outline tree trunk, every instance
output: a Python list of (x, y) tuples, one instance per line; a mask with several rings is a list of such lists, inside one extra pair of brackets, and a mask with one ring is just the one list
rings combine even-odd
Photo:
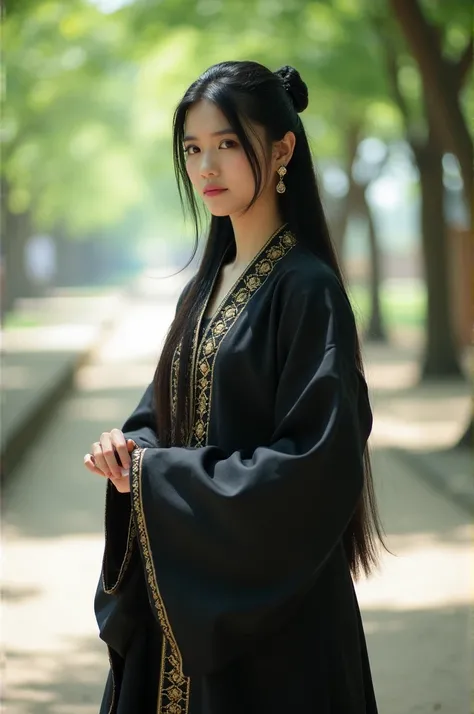
[(4, 270), (2, 304), (2, 317), (14, 307), (15, 299), (21, 297), (31, 297), (36, 294), (35, 289), (30, 280), (25, 268), (25, 258), (24, 253), (26, 242), (30, 233), (30, 217), (28, 213), (20, 214), (12, 214), (8, 207), (8, 187), (5, 180), (2, 180), (1, 191), (1, 202)]
[(363, 192), (363, 198), (368, 224), (368, 231), (370, 254), (371, 277), (370, 275), (371, 307), (370, 317), (365, 336), (367, 340), (382, 342), (387, 342), (387, 333), (383, 322), (380, 297), (381, 277), (381, 254), (375, 226), (372, 214), (369, 206), (367, 202), (365, 191)]
[(370, 257), (370, 277), (369, 281), (370, 297), (370, 314), (368, 324), (364, 336), (366, 340), (382, 342), (387, 342), (387, 333), (383, 322), (380, 298), (381, 270), (381, 259), (376, 230), (371, 211), (366, 196), (367, 186), (358, 185), (354, 183), (354, 213), (365, 219), (367, 223), (368, 237)]
[[(461, 169), (468, 208), (471, 209), (472, 187), (473, 143), (461, 107), (459, 96), (459, 82), (453, 80), (453, 67), (443, 56), (435, 27), (430, 24), (424, 16), (418, 0), (390, 0), (391, 6), (419, 68), (423, 83), (426, 100), (433, 108), (432, 128), (440, 145), (457, 156)], [(458, 67), (459, 73), (466, 73), (464, 59), (469, 57), (469, 53), (465, 52)]]
[(420, 174), (421, 196), (421, 218), (422, 238), (428, 301), (427, 310), (427, 339), (422, 369), (422, 378), (457, 377), (462, 376), (454, 334), (450, 307), (451, 297), (448, 281), (448, 252), (446, 228), (443, 207), (444, 190), (442, 168), (442, 154), (431, 132), (429, 138), (423, 146), (413, 146)]
[(360, 139), (361, 127), (361, 123), (353, 123), (348, 128), (346, 136), (346, 158), (345, 171), (349, 184), (347, 194), (338, 203), (336, 214), (333, 223), (333, 228), (332, 235), (334, 244), (339, 260), (343, 265), (344, 244), (344, 240), (347, 228), (349, 217), (352, 213), (354, 204), (356, 200), (355, 194), (357, 187), (354, 180), (352, 169)]

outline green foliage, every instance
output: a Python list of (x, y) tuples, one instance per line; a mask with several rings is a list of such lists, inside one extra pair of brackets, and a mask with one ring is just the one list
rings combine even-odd
[[(274, 69), (283, 64), (294, 64), (300, 71), (310, 90), (310, 106), (303, 116), (316, 156), (323, 160), (344, 157), (347, 129), (357, 123), (365, 133), (389, 140), (403, 134), (402, 118), (392, 99), (379, 38), (371, 18), (377, 13), (386, 14), (386, 0), (309, 0), (161, 0), (137, 0), (108, 15), (100, 11), (94, 0), (15, 0), (3, 26), (8, 83), (2, 132), (3, 150), (2, 173), (8, 185), (8, 209), (14, 213), (30, 212), (34, 226), (80, 237), (92, 232), (108, 236), (132, 230), (135, 236), (182, 231), (181, 214), (172, 172), (170, 135), (173, 110), (187, 86), (211, 63), (230, 58), (258, 60)], [(467, 12), (463, 0), (450, 0), (448, 17), (447, 3), (425, 0), (430, 12), (446, 29), (444, 42), (453, 56), (465, 39)], [(415, 106), (419, 96), (418, 71), (405, 51), (399, 77), (405, 98)]]
[(129, 208), (136, 204), (144, 190), (142, 173), (133, 152), (129, 151), (131, 108), (124, 89), (136, 70), (132, 65), (116, 58), (115, 48), (119, 46), (126, 28), (111, 17), (106, 18), (89, 4), (75, 0), (69, 3), (45, 2), (20, 8), (5, 22), (4, 37), (6, 47), (8, 84), (3, 134), (3, 173), (9, 185), (9, 210), (15, 213), (30, 211), (38, 228), (51, 228), (59, 222), (70, 232), (81, 233), (95, 227), (106, 226), (121, 219)]
[(435, 27), (439, 33), (444, 55), (456, 61), (472, 35), (473, 25), (473, 12), (472, 3), (465, 0), (449, 0), (449, 3), (442, 0), (423, 0), (422, 7), (424, 14)]

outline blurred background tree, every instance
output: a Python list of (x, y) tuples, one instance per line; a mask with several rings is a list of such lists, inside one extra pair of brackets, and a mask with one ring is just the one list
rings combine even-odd
[[(427, 292), (427, 337), (423, 363), (423, 376), (429, 378), (439, 376), (456, 376), (461, 374), (455, 330), (451, 280), (452, 253), (456, 249), (453, 236), (449, 234), (446, 211), (447, 193), (453, 186), (453, 173), (458, 202), (462, 187), (464, 195), (464, 211), (467, 223), (472, 185), (465, 159), (472, 155), (472, 142), (467, 129), (467, 123), (461, 110), (461, 96), (472, 61), (472, 39), (469, 32), (469, 15), (466, 4), (461, 1), (451, 3), (448, 14), (445, 5), (436, 6), (431, 20), (424, 16), (418, 2), (391, 1), (395, 16), (391, 15), (385, 3), (379, 2), (378, 13), (373, 11), (374, 26), (379, 35), (393, 98), (404, 120), (406, 139), (411, 147), (419, 174), (421, 193), (421, 229)], [(398, 20), (415, 56), (411, 56), (398, 32), (395, 20)], [(416, 66), (422, 71), (419, 77)]]
[[(131, 77), (130, 65), (117, 52), (126, 29), (114, 17), (106, 17), (89, 3), (73, 1), (67, 4), (51, 2), (15, 4), (5, 23), (4, 36), (7, 53), (7, 100), (5, 108), (3, 131), (2, 193), (4, 230), (4, 251), (7, 267), (5, 310), (11, 309), (15, 297), (31, 295), (34, 290), (25, 273), (24, 254), (25, 242), (36, 232), (53, 233), (57, 245), (59, 263), (58, 280), (93, 281), (95, 264), (94, 243), (114, 226), (114, 240), (125, 234), (125, 226), (147, 187), (136, 153), (129, 149), (132, 110), (123, 89)], [(82, 265), (75, 259), (74, 239), (88, 245), (89, 260)]]

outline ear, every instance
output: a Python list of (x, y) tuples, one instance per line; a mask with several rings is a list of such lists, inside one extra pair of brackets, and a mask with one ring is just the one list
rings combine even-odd
[(296, 141), (295, 135), (292, 131), (288, 131), (282, 139), (273, 143), (272, 154), (272, 169), (276, 171), (281, 165), (287, 166), (291, 160), (293, 154)]

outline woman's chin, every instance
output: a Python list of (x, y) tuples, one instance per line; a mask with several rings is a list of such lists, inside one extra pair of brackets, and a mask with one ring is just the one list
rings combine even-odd
[(245, 212), (246, 206), (241, 204), (237, 205), (231, 205), (228, 203), (225, 205), (211, 205), (207, 204), (207, 207), (212, 215), (218, 217), (231, 216), (235, 215), (236, 216), (241, 214)]
[(213, 209), (209, 209), (212, 215), (216, 217), (222, 217), (230, 215), (230, 214), (229, 210), (224, 209), (212, 208)]

